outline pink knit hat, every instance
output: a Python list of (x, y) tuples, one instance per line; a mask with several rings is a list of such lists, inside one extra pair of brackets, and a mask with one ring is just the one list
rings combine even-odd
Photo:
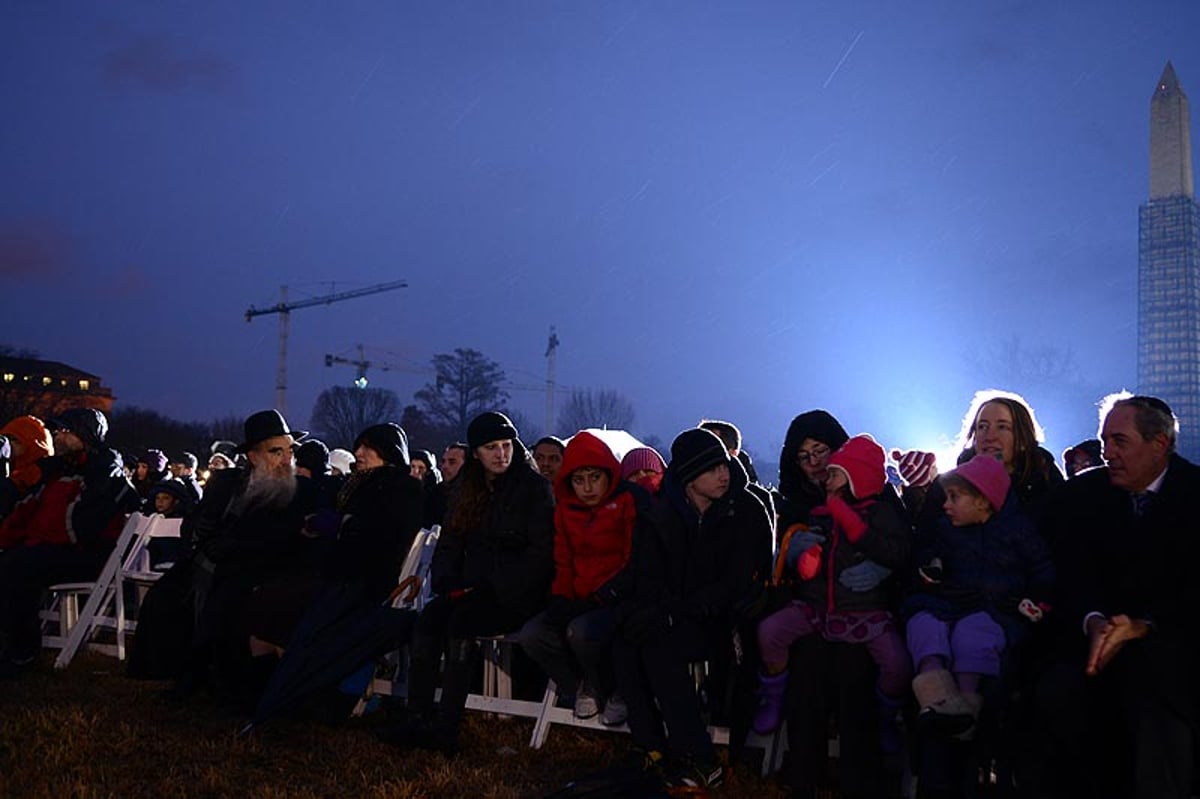
[(648, 470), (662, 475), (665, 470), (665, 464), (662, 457), (655, 449), (648, 447), (637, 447), (627, 452), (621, 462), (621, 479), (628, 479), (629, 475), (641, 470)]
[(850, 492), (856, 499), (863, 499), (874, 496), (882, 491), (886, 483), (885, 456), (883, 449), (869, 435), (861, 434), (850, 438), (836, 451), (829, 458), (829, 468), (841, 469), (846, 475)]
[(975, 456), (969, 461), (947, 474), (946, 477), (956, 476), (966, 481), (976, 488), (992, 506), (994, 510), (999, 510), (1004, 504), (1011, 484), (1011, 480), (1001, 460), (991, 455), (981, 454)]

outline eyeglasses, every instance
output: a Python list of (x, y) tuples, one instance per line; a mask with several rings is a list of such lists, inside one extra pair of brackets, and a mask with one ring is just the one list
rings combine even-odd
[(798, 450), (796, 457), (797, 463), (802, 464), (824, 460), (831, 453), (831, 448), (824, 446), (818, 446), (808, 450)]

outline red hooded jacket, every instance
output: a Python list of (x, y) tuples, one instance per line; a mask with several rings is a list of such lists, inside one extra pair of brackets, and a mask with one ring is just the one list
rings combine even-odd
[[(565, 449), (562, 466), (554, 486), (556, 500), (554, 554), (556, 571), (552, 587), (552, 594), (572, 599), (586, 599), (623, 569), (629, 561), (637, 512), (634, 495), (621, 485), (619, 462), (606, 444), (591, 433), (581, 432), (572, 438)], [(610, 476), (609, 491), (598, 505), (589, 508), (578, 500), (571, 485), (571, 474), (583, 466), (605, 470)]]
[(40, 460), (53, 454), (53, 442), (50, 434), (42, 421), (32, 416), (22, 416), (13, 419), (0, 429), (0, 434), (20, 442), (22, 452), (12, 460), (10, 478), (13, 484), (23, 493), (30, 491), (41, 479), (42, 473), (39, 463)]

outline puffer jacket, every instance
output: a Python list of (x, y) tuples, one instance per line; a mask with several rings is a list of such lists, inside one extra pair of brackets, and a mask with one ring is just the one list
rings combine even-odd
[(944, 576), (940, 584), (930, 585), (915, 577), (912, 581), (913, 589), (904, 602), (903, 611), (907, 618), (925, 610), (940, 619), (950, 621), (981, 611), (985, 612), (1004, 628), (1010, 645), (1020, 639), (1029, 623), (1018, 613), (1017, 606), (1022, 599), (1050, 600), (1055, 580), (1055, 567), (1048, 547), (1023, 506), (1016, 489), (1012, 488), (1002, 508), (983, 524), (954, 527), (944, 513), (932, 537), (923, 537), (912, 561), (919, 566), (940, 557)]
[(95, 546), (111, 546), (119, 536), (127, 513), (137, 509), (138, 499), (122, 468), (120, 456), (113, 450), (100, 447), (86, 450), (70, 457), (54, 456), (42, 459), (40, 463), (43, 479), (41, 487), (16, 505), (0, 526), (0, 549), (22, 544), (30, 546), (41, 544)]
[[(594, 435), (585, 431), (573, 436), (564, 451), (563, 462), (555, 484), (555, 529), (554, 550), (555, 574), (551, 594), (571, 599), (591, 599), (597, 590), (614, 579), (627, 565), (630, 559), (634, 529), (638, 521), (639, 503), (632, 484), (620, 480), (620, 464), (608, 446)], [(585, 466), (601, 469), (609, 474), (609, 491), (596, 506), (588, 507), (577, 499), (571, 483), (572, 473)], [(618, 596), (608, 596), (605, 601), (615, 601)]]

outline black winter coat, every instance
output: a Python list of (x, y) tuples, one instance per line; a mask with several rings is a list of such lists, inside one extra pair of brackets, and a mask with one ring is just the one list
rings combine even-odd
[(322, 559), (322, 571), (326, 579), (344, 582), (362, 582), (372, 600), (382, 600), (395, 588), (402, 563), (421, 524), (422, 494), (420, 482), (399, 467), (386, 465), (372, 470), (356, 481), (357, 474), (350, 478), (350, 492), (337, 506), (343, 515), (336, 537)]
[[(495, 479), (482, 525), (477, 529), (460, 531), (442, 528), (431, 566), (432, 589), (436, 594), (444, 594), (456, 589), (471, 587), (494, 591), (497, 600), (518, 615), (532, 616), (544, 607), (554, 571), (553, 551), (554, 529), (553, 521), (554, 499), (550, 483), (518, 456), (507, 471)], [(453, 515), (453, 503), (461, 497), (461, 490), (453, 495), (447, 518)]]
[(226, 469), (216, 472), (206, 488), (205, 495), (192, 514), (185, 519), (181, 533), (185, 540), (191, 541), (196, 551), (217, 566), (217, 573), (222, 576), (246, 579), (256, 585), (268, 577), (291, 569), (302, 551), (304, 540), (300, 534), (303, 521), (302, 512), (296, 500), (284, 509), (252, 508), (244, 511), (240, 502), (249, 481), (249, 469)]
[(771, 526), (762, 503), (746, 489), (746, 473), (730, 464), (731, 484), (724, 496), (712, 503), (702, 516), (691, 504), (669, 468), (650, 513), (650, 523), (635, 529), (631, 561), (635, 595), (632, 606), (643, 607), (670, 602), (672, 614), (704, 623), (732, 624), (748, 613), (763, 591), (771, 569)]

